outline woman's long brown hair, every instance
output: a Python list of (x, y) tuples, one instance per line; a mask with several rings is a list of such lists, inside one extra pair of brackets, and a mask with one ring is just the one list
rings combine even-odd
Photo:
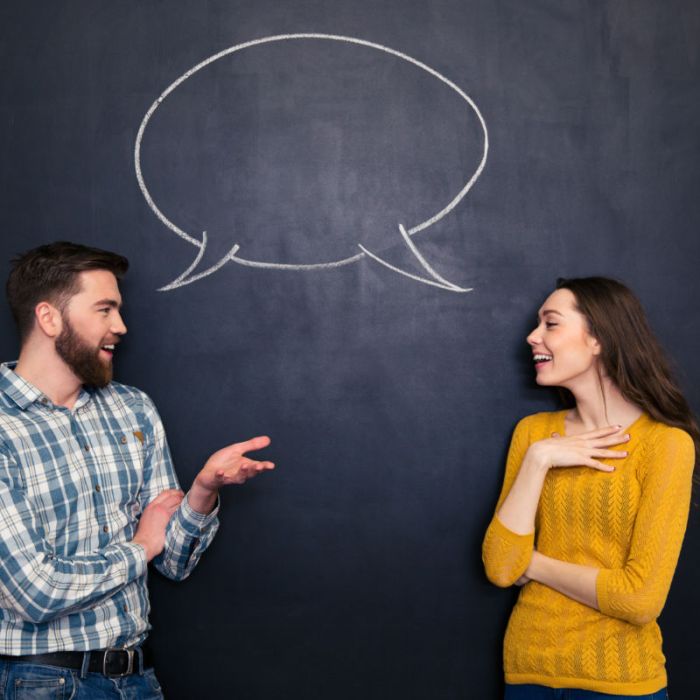
[(700, 449), (700, 428), (672, 372), (669, 361), (652, 331), (641, 303), (628, 287), (615, 280), (602, 277), (557, 279), (557, 289), (568, 289), (574, 294), (578, 310), (587, 320), (590, 333), (602, 344), (601, 359), (605, 371), (627, 400), (637, 405), (655, 420), (685, 430), (692, 438), (695, 445), (696, 486), (698, 483), (698, 464)]

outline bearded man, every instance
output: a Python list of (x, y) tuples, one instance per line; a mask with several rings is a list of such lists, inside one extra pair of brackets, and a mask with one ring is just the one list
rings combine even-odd
[(179, 488), (161, 421), (150, 398), (140, 390), (112, 381), (112, 360), (115, 349), (127, 330), (120, 314), (121, 300), (118, 283), (128, 269), (128, 261), (118, 254), (61, 241), (31, 250), (14, 260), (7, 286), (8, 299), (21, 338), (19, 361), (0, 365), (0, 684), (0, 696), (30, 698), (162, 698), (144, 643), (149, 630), (146, 573), (149, 561), (167, 577), (180, 581), (189, 575), (217, 531), (218, 491), (224, 485), (238, 483), (274, 466), (271, 462), (250, 460), (244, 453), (268, 446), (268, 437), (259, 437), (221, 449), (208, 459), (186, 496)]

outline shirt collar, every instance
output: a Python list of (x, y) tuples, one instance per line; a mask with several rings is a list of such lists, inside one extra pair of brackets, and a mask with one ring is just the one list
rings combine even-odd
[[(0, 392), (13, 401), (21, 410), (25, 410), (35, 403), (52, 405), (51, 400), (36, 387), (15, 372), (17, 361), (0, 363)], [(83, 386), (73, 409), (80, 408), (91, 398), (91, 390)]]

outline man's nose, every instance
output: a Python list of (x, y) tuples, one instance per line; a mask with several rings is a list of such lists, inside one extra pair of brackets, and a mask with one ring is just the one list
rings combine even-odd
[(117, 313), (115, 320), (111, 329), (114, 334), (119, 335), (125, 335), (127, 332), (127, 328), (120, 314)]

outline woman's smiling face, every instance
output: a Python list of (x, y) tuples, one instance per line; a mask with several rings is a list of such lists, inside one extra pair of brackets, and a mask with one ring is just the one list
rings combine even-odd
[(576, 300), (574, 295), (569, 289), (559, 289), (552, 293), (545, 301), (538, 313), (539, 325), (527, 336), (527, 342), (531, 347), (537, 375), (536, 380), (538, 384), (548, 386), (559, 386), (569, 388), (589, 379), (598, 383), (597, 360), (601, 350), (599, 342), (589, 333), (586, 318), (576, 309)]

